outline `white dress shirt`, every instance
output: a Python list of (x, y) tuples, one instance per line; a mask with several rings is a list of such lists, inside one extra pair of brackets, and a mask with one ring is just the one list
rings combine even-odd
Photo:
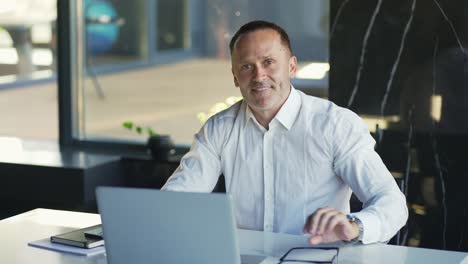
[(332, 207), (346, 213), (350, 212), (349, 201), (352, 190), (364, 204), (364, 209), (352, 214), (361, 220), (364, 230), (362, 242), (367, 243), (388, 241), (406, 222), (408, 214), (405, 197), (399, 189), (394, 179), (374, 149), (375, 141), (371, 136), (366, 125), (356, 114), (329, 101), (306, 95), (292, 87), (289, 97), (270, 124), (268, 131), (259, 124), (245, 102), (241, 101), (226, 110), (211, 117), (196, 135), (191, 149), (182, 159), (180, 165), (162, 189), (176, 191), (207, 192), (212, 191), (220, 175), (225, 177), (226, 191), (232, 195), (235, 205), (236, 220), (238, 228), (295, 234), (301, 234), (307, 217), (321, 207)]

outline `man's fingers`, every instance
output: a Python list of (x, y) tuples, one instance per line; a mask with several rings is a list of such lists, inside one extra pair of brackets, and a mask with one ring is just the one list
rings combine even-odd
[(329, 220), (324, 230), (324, 232), (329, 232), (333, 231), (333, 230), (337, 225), (341, 224), (345, 225), (348, 221), (344, 215), (339, 213), (340, 214), (337, 214)]
[(337, 217), (339, 217), (340, 212), (335, 210), (331, 210), (322, 214), (322, 218), (321, 216), (320, 221), (318, 224), (316, 232), (320, 235), (324, 234), (326, 231), (330, 221), (331, 221)]
[(315, 234), (317, 230), (320, 220), (323, 215), (324, 214), (329, 211), (333, 210), (335, 209), (331, 208), (325, 207), (327, 208), (321, 208), (316, 211), (311, 215), (307, 218), (307, 221), (304, 227), (304, 232), (307, 233)]
[(307, 218), (306, 223), (304, 227), (304, 232), (312, 235), (309, 239), (310, 244), (315, 245), (321, 243), (330, 242), (334, 242), (340, 240), (348, 240), (353, 239), (356, 235), (357, 231), (357, 227), (356, 227), (348, 221), (345, 214), (335, 209), (326, 207), (328, 208), (321, 208), (319, 209)]
[(321, 221), (322, 223), (322, 218), (329, 212), (335, 209), (331, 208), (325, 207), (327, 208), (321, 208), (319, 209), (313, 214), (311, 226), (311, 233), (314, 235), (318, 234), (320, 235), (323, 233), (318, 233), (319, 231)]
[(304, 226), (304, 233), (310, 233), (311, 228), (312, 216), (313, 215), (309, 215), (306, 220), (306, 222)]
[(312, 245), (316, 245), (321, 243), (323, 239), (324, 238), (320, 235), (316, 235), (318, 236), (313, 236), (309, 238), (309, 243)]

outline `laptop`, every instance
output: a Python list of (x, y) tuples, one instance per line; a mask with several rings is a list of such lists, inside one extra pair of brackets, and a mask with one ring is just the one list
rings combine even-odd
[[(228, 194), (216, 193), (192, 193), (163, 191), (148, 189), (105, 187), (98, 187), (96, 191), (99, 211), (101, 215), (108, 264), (126, 264), (161, 263), (170, 264), (181, 263), (202, 264), (212, 263), (235, 264), (241, 263), (232, 200)], [(257, 256), (245, 256), (250, 263), (259, 263), (265, 257)]]

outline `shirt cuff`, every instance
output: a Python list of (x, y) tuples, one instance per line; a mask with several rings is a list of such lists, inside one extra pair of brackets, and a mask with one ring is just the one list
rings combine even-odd
[(364, 244), (368, 244), (381, 241), (380, 240), (380, 231), (378, 227), (380, 225), (376, 224), (381, 220), (377, 219), (379, 218), (373, 214), (366, 212), (360, 211), (362, 212), (358, 212), (350, 214), (351, 215), (357, 218), (361, 221), (363, 228), (362, 243)]

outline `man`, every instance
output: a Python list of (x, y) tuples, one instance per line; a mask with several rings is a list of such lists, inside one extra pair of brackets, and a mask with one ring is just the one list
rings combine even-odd
[[(195, 137), (191, 150), (182, 159), (180, 165), (162, 189), (177, 191), (210, 192), (221, 174), (225, 175), (226, 189), (232, 196), (235, 203), (237, 224), (239, 228), (298, 234), (306, 233), (311, 235), (309, 240), (311, 244), (342, 240), (369, 243), (388, 240), (405, 224), (408, 214), (404, 195), (400, 191), (391, 175), (373, 148), (375, 143), (366, 126), (357, 115), (328, 101), (306, 95), (292, 87), (290, 80), (296, 73), (297, 59), (292, 54), (288, 36), (284, 30), (275, 24), (264, 21), (254, 21), (243, 25), (230, 41), (234, 85), (240, 88), (244, 100), (210, 118)], [(351, 189), (364, 204), (362, 211), (348, 215)]]

